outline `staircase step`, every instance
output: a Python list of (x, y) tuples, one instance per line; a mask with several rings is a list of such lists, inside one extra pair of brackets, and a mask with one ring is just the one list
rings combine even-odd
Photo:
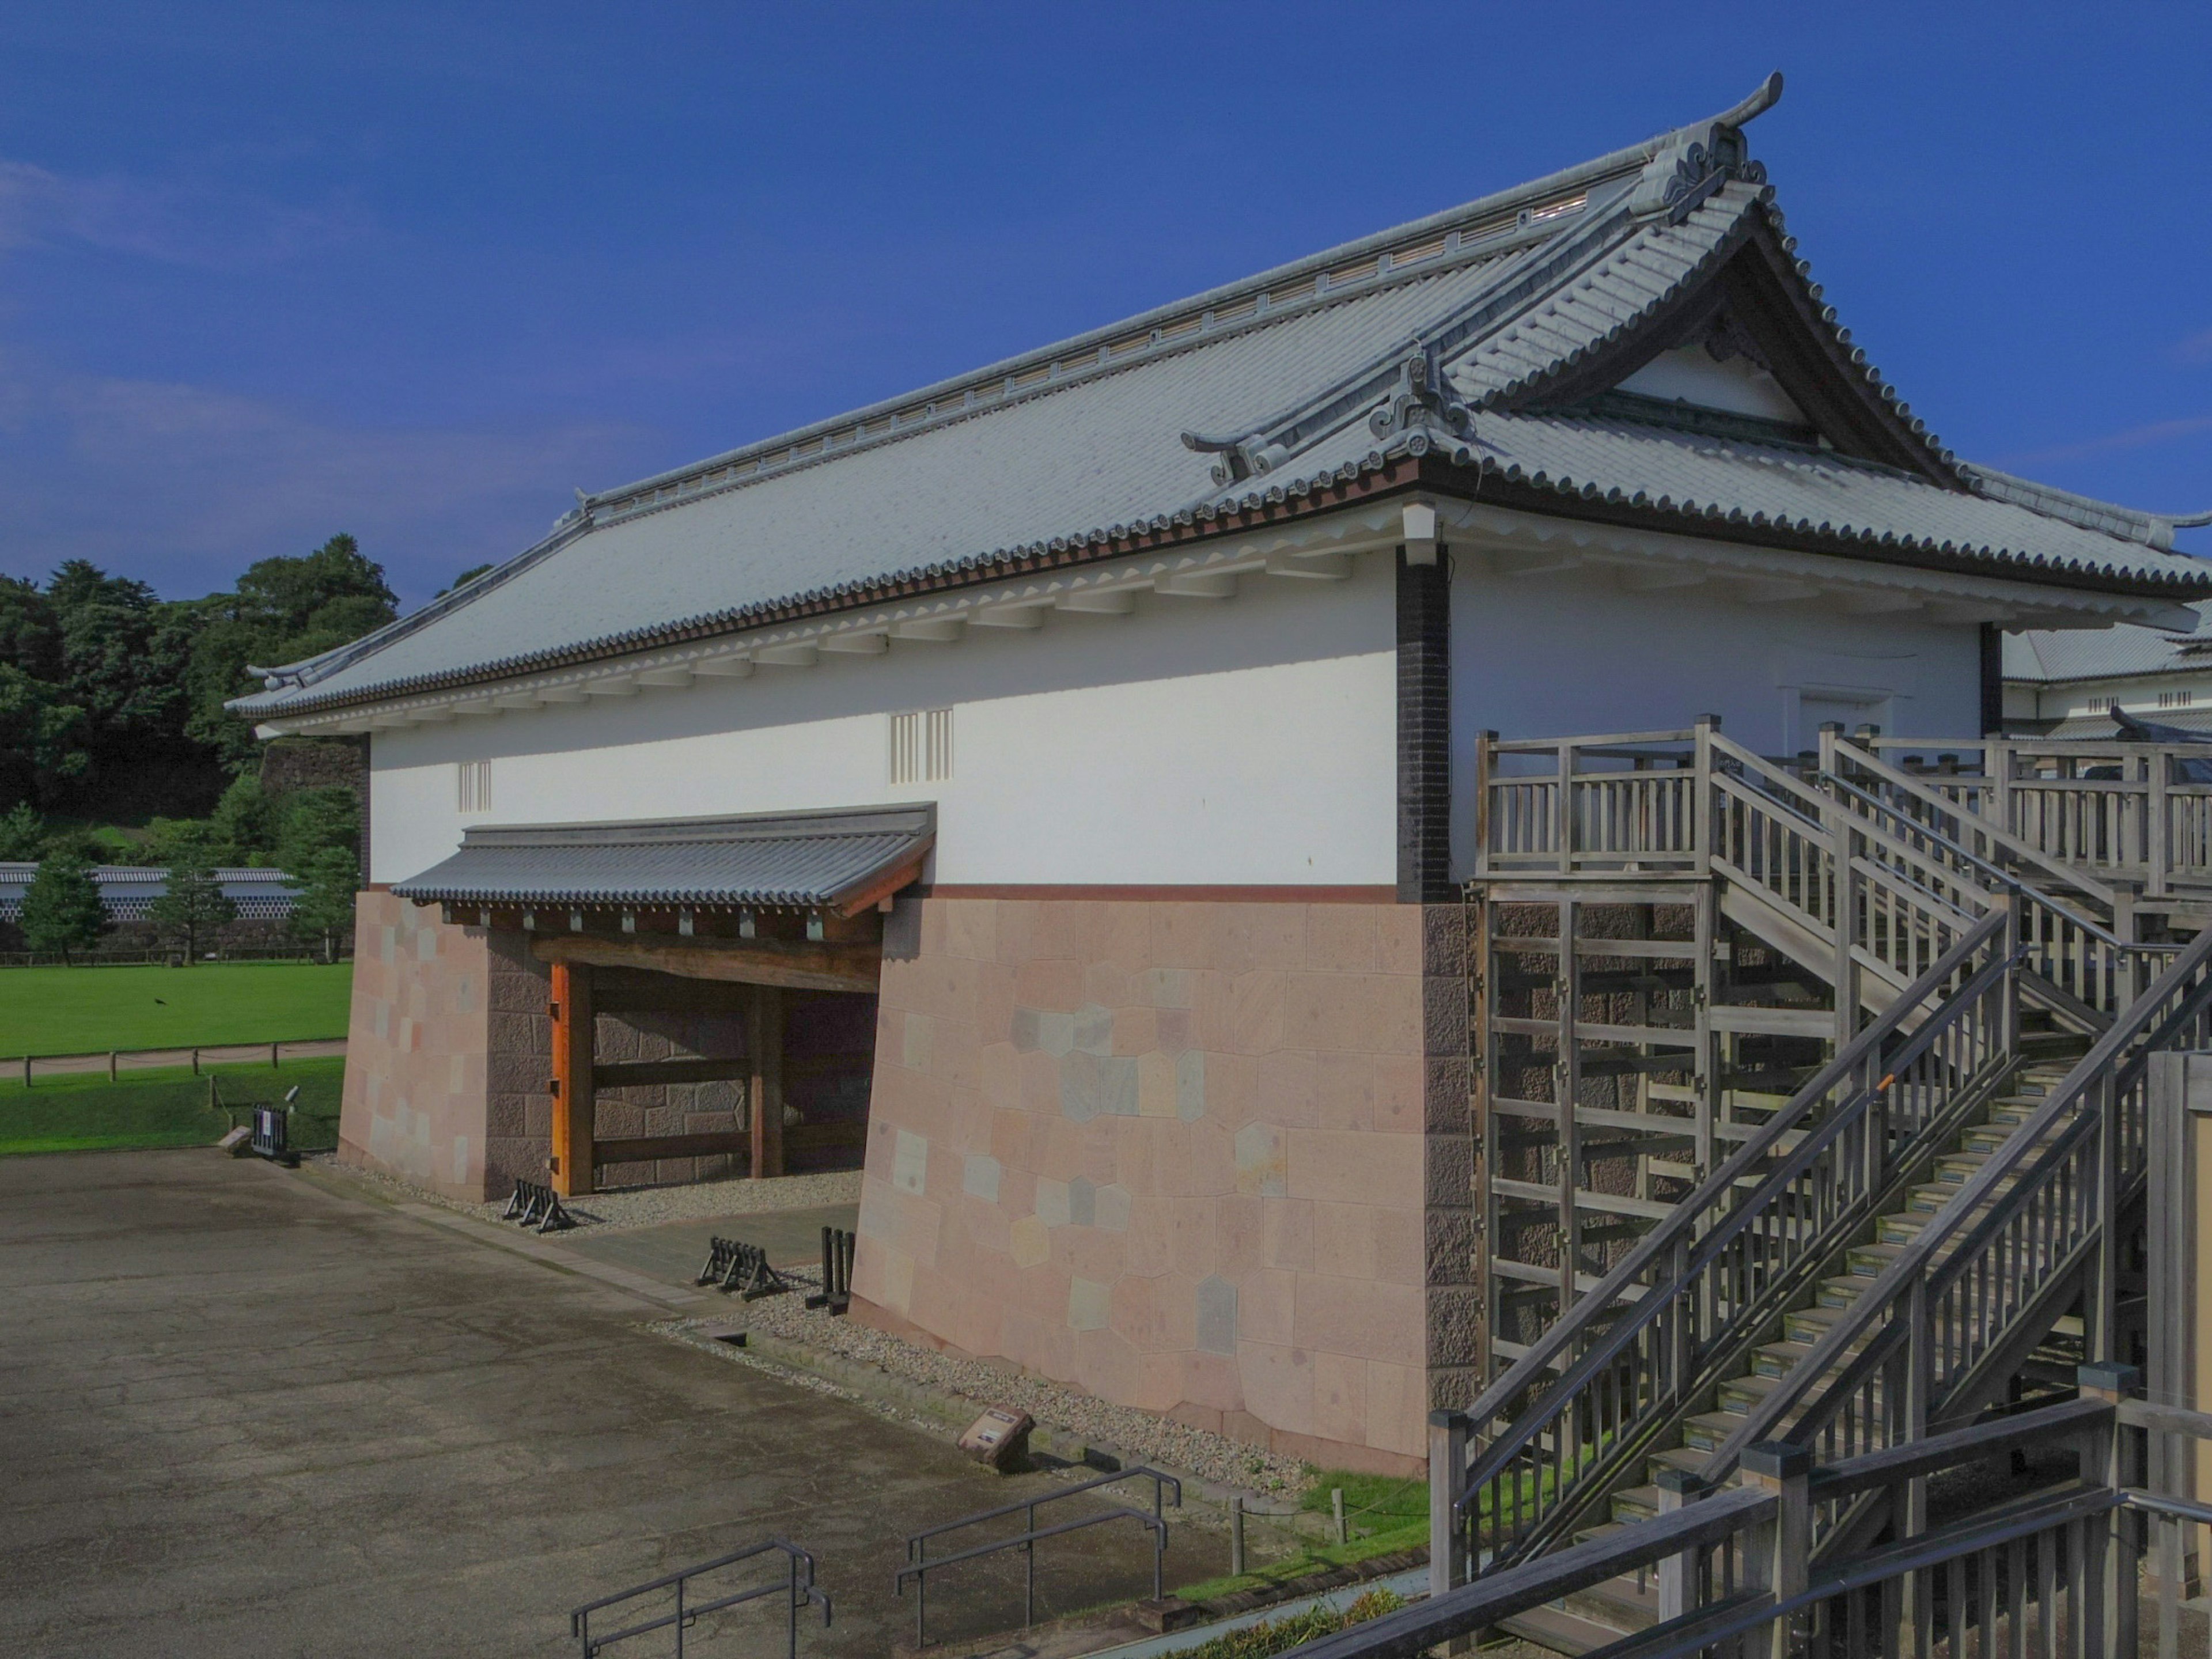
[(1718, 1396), (1724, 1402), (1742, 1401), (1737, 1409), (1747, 1412), (1760, 1401), (1778, 1385), (1780, 1379), (1752, 1374), (1729, 1379), (1719, 1385)]
[(1527, 1642), (1573, 1658), (1620, 1641), (1628, 1632), (1610, 1628), (1548, 1605), (1528, 1610), (1501, 1621), (1499, 1628)]
[(1658, 1514), (1659, 1488), (1655, 1485), (1645, 1485), (1615, 1492), (1612, 1499), (1612, 1511), (1615, 1521), (1632, 1522), (1650, 1519)]
[(1746, 1413), (1724, 1410), (1696, 1414), (1686, 1419), (1683, 1425), (1684, 1437), (1688, 1448), (1708, 1453), (1718, 1448), (1742, 1425)]
[(1647, 1461), (1647, 1469), (1656, 1483), (1659, 1469), (1670, 1468), (1692, 1474), (1701, 1471), (1708, 1459), (1709, 1450), (1697, 1447), (1685, 1446), (1653, 1454)]

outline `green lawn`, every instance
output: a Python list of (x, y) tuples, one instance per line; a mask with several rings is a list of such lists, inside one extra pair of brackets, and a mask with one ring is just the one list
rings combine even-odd
[[(27, 1091), (18, 1082), (0, 1084), (0, 1156), (25, 1153), (210, 1145), (235, 1124), (248, 1124), (252, 1105), (277, 1103), (295, 1084), (301, 1089), (290, 1128), (290, 1145), (303, 1151), (335, 1146), (344, 1063), (341, 1059), (289, 1061), (279, 1067), (240, 1066), (218, 1067), (197, 1079), (184, 1070), (150, 1071), (112, 1085), (100, 1073), (40, 1079)], [(210, 1106), (210, 1085), (221, 1108)]]
[(154, 966), (0, 969), (0, 1057), (336, 1037), (346, 1035), (352, 964), (295, 963), (206, 963), (179, 969)]

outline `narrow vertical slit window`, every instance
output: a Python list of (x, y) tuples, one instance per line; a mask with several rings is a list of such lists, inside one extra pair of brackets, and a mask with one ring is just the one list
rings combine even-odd
[(479, 814), (490, 811), (490, 763), (487, 761), (460, 762), (457, 765), (457, 804), (461, 814)]
[(895, 786), (944, 781), (951, 777), (952, 769), (952, 710), (946, 708), (893, 714), (890, 718), (890, 777)]

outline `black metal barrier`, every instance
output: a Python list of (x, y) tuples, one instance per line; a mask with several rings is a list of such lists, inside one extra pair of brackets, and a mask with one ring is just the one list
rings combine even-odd
[(569, 1229), (576, 1224), (560, 1203), (560, 1196), (548, 1185), (517, 1179), (502, 1219), (517, 1221), (525, 1227), (534, 1226), (540, 1234)]
[(299, 1157), (289, 1149), (289, 1109), (282, 1106), (260, 1106), (254, 1109), (250, 1146), (256, 1156), (296, 1167)]
[(764, 1248), (714, 1237), (711, 1241), (710, 1255), (694, 1282), (700, 1285), (712, 1284), (722, 1292), (738, 1290), (745, 1302), (788, 1291), (793, 1288), (769, 1262)]
[[(908, 1577), (916, 1583), (915, 1644), (925, 1645), (926, 1575), (930, 1571), (1010, 1549), (1022, 1548), (1025, 1555), (1024, 1625), (1034, 1623), (1035, 1544), (1039, 1540), (1121, 1520), (1135, 1520), (1152, 1532), (1154, 1552), (1152, 1597), (1157, 1601), (1164, 1594), (1164, 1559), (1168, 1531), (1162, 1513), (1163, 1487), (1173, 1487), (1172, 1503), (1180, 1509), (1182, 1491), (1177, 1478), (1140, 1465), (966, 1517), (910, 1536), (908, 1540), (908, 1565), (896, 1574), (894, 1592), (902, 1597)], [(1152, 1514), (1115, 1504), (1101, 1514), (1040, 1528), (1036, 1524), (1036, 1510), (1043, 1505), (1123, 1481), (1143, 1479), (1152, 1481)], [(925, 1553), (928, 1540), (1018, 1513), (1024, 1515), (1024, 1532), (931, 1560)]]
[(810, 1309), (826, 1309), (836, 1315), (844, 1315), (849, 1307), (851, 1276), (856, 1237), (854, 1232), (825, 1225), (821, 1230), (822, 1260), (821, 1290), (807, 1297), (805, 1305)]
[[(572, 1637), (579, 1641), (583, 1659), (591, 1659), (615, 1643), (660, 1629), (674, 1628), (678, 1659), (684, 1654), (685, 1633), (702, 1616), (780, 1593), (787, 1597), (787, 1655), (796, 1659), (799, 1610), (810, 1604), (819, 1606), (825, 1629), (833, 1617), (830, 1598), (815, 1585), (817, 1561), (812, 1553), (777, 1537), (595, 1601), (571, 1611)], [(787, 1559), (786, 1578), (740, 1592), (687, 1607), (684, 1595), (690, 1580), (770, 1552), (781, 1552)], [(597, 1637), (590, 1632), (590, 1616), (611, 1607), (672, 1588), (676, 1595), (673, 1612)]]

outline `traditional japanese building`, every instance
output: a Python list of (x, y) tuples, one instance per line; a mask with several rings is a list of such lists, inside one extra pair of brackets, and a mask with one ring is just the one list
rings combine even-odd
[(2001, 719), (2001, 631), (2188, 625), (2206, 567), (2172, 550), (2172, 523), (1978, 468), (1954, 455), (1896, 394), (1826, 303), (1742, 129), (1778, 95), (1779, 77), (1724, 113), (1550, 176), (917, 392), (580, 500), (535, 547), (377, 635), (272, 673), (240, 706), (271, 732), (367, 736), (373, 805), (343, 1133), (345, 1155), (472, 1197), (550, 1172), (560, 1187), (865, 1162), (855, 1292), (865, 1317), (1327, 1462), (1415, 1468), (1431, 1404), (1466, 1399), (1479, 1345), (1464, 881), (1478, 841), (1472, 762), (1484, 737), (1637, 731), (1717, 714), (1736, 742), (1771, 755), (1812, 747), (1822, 724), (1976, 736)]

